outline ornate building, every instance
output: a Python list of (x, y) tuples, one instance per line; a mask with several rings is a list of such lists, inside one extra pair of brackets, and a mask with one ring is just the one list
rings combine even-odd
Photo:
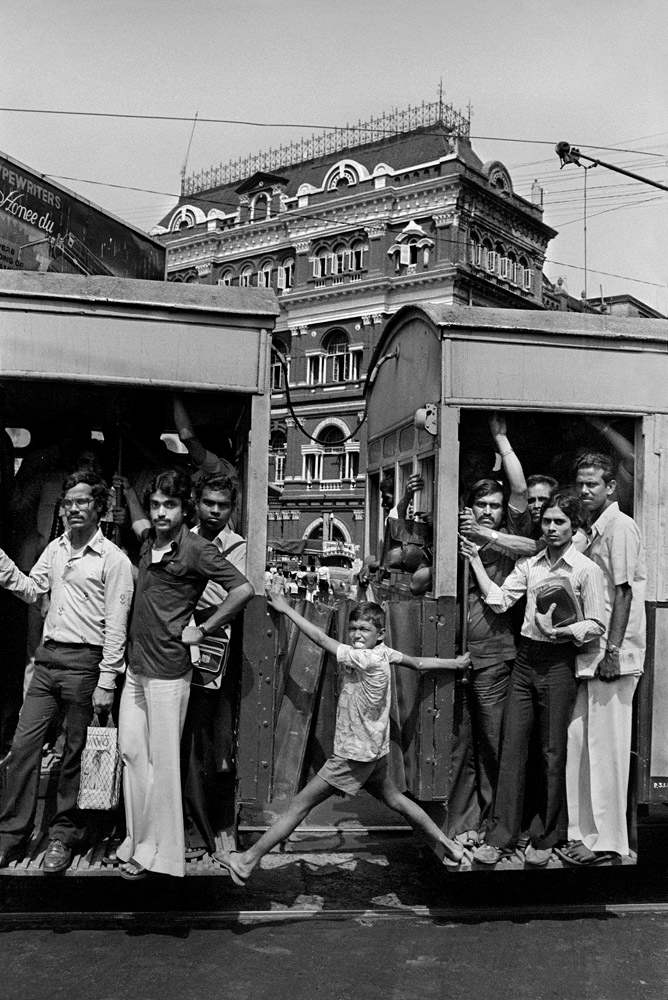
[(402, 306), (427, 300), (449, 304), (543, 309), (543, 263), (548, 242), (556, 233), (542, 221), (542, 206), (515, 194), (508, 170), (498, 161), (483, 163), (470, 146), (470, 120), (440, 101), (389, 114), (208, 170), (185, 179), (180, 200), (154, 231), (167, 246), (167, 280), (272, 287), (282, 306), (275, 337), (277, 351), (272, 368), (272, 432), (269, 447), (270, 478), (283, 494), (270, 503), (269, 545), (277, 548), (288, 540), (309, 539), (351, 548), (363, 545), (364, 458), (357, 426), (363, 410), (363, 385), (372, 352), (387, 319)]

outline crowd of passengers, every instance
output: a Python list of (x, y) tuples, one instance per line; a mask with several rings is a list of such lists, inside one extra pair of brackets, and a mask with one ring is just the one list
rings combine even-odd
[[(454, 658), (414, 657), (385, 645), (385, 610), (368, 591), (368, 571), (362, 577), (359, 602), (349, 608), (346, 643), (316, 627), (277, 574), (266, 573), (267, 596), (270, 606), (338, 661), (339, 691), (332, 755), (261, 838), (244, 852), (221, 849), (216, 840), (215, 803), (234, 768), (234, 683), (191, 684), (207, 637), (229, 636), (230, 624), (254, 594), (245, 574), (246, 544), (234, 528), (238, 487), (234, 467), (201, 446), (181, 401), (176, 399), (173, 417), (192, 466), (154, 471), (141, 498), (131, 481), (117, 474), (114, 486), (137, 544), (121, 548), (100, 529), (109, 508), (109, 489), (93, 461), (82, 461), (65, 479), (57, 507), (61, 532), (47, 544), (28, 573), (0, 549), (0, 585), (30, 605), (46, 603), (31, 653), (22, 708), (10, 749), (1, 764), (4, 786), (0, 803), (0, 868), (23, 855), (33, 834), (43, 744), (55, 719), (62, 725), (62, 753), (56, 801), (42, 867), (49, 875), (65, 871), (90, 837), (90, 816), (77, 805), (82, 753), (92, 717), (107, 718), (120, 694), (118, 729), (123, 764), (124, 834), (115, 851), (121, 876), (133, 882), (153, 874), (184, 875), (187, 858), (206, 853), (241, 886), (266, 853), (287, 837), (316, 805), (333, 795), (355, 795), (363, 788), (397, 812), (427, 840), (446, 866), (457, 867), (466, 857), (490, 866), (521, 850), (527, 865), (546, 866), (554, 850), (567, 864), (585, 866), (629, 855), (626, 808), (631, 743), (632, 701), (644, 659), (644, 556), (638, 527), (618, 504), (619, 485), (633, 476), (633, 448), (617, 431), (600, 422), (596, 429), (611, 447), (578, 453), (568, 487), (539, 472), (526, 478), (500, 415), (489, 419), (497, 459), (488, 475), (472, 484), (459, 523), (467, 613), (462, 653)], [(393, 664), (421, 672), (453, 671), (463, 678), (470, 732), (459, 734), (453, 762), (456, 771), (447, 822), (439, 825), (396, 781), (390, 766), (389, 739)], [(511, 608), (524, 607), (519, 631)], [(196, 829), (201, 844), (189, 841)], [(408, 489), (420, 489), (415, 476)], [(409, 502), (401, 510), (410, 519)]]

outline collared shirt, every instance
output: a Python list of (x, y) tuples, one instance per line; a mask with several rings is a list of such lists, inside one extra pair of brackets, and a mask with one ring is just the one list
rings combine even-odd
[(65, 644), (102, 646), (102, 659), (100, 663), (100, 687), (113, 690), (117, 673), (123, 673), (128, 618), (133, 592), (132, 568), (129, 559), (114, 543), (106, 539), (99, 528), (94, 535), (81, 550), (73, 551), (68, 532), (48, 544), (28, 576), (23, 574), (6, 554), (0, 549), (0, 585), (10, 590), (27, 603), (34, 603), (42, 595), (50, 592), (50, 604), (44, 626), (43, 639)]
[(357, 649), (347, 644), (340, 644), (337, 649), (337, 661), (339, 665), (341, 686), (337, 707), (333, 753), (338, 756), (357, 761), (370, 761), (378, 759), (389, 752), (389, 718), (391, 694), (391, 663), (401, 661), (401, 654), (381, 642), (372, 649)]
[(554, 564), (550, 565), (548, 548), (531, 557), (520, 559), (501, 587), (492, 583), (485, 602), (491, 607), (504, 612), (526, 594), (527, 604), (521, 634), (528, 639), (545, 642), (546, 638), (535, 624), (536, 600), (536, 590), (548, 577), (561, 576), (568, 579), (582, 609), (584, 619), (570, 626), (575, 644), (582, 647), (577, 658), (578, 672), (588, 664), (598, 645), (591, 642), (603, 634), (605, 617), (604, 581), (602, 571), (571, 544)]
[(627, 583), (631, 586), (632, 598), (628, 622), (620, 648), (620, 674), (639, 675), (643, 673), (646, 644), (645, 593), (647, 576), (644, 549), (639, 528), (632, 518), (620, 511), (618, 503), (613, 501), (599, 516), (591, 527), (586, 555), (602, 569), (605, 580), (605, 618), (606, 630), (604, 638), (600, 643), (599, 654), (587, 675), (593, 675), (596, 666), (604, 655), (616, 586)]
[(247, 583), (246, 578), (225, 559), (214, 545), (190, 530), (184, 525), (172, 543), (169, 552), (157, 563), (152, 562), (152, 546), (154, 537), (149, 530), (145, 531), (139, 559), (135, 599), (131, 621), (128, 661), (134, 672), (147, 676), (168, 679), (174, 679), (185, 675), (191, 668), (189, 648), (181, 642), (181, 636), (209, 580), (219, 583), (228, 591)]
[[(247, 542), (243, 537), (232, 530), (228, 524), (212, 539), (212, 543), (239, 572), (245, 574), (246, 568)], [(213, 581), (209, 581), (198, 603), (197, 608), (209, 608), (219, 605), (227, 595), (227, 591), (219, 584)], [(199, 525), (191, 529), (194, 534), (200, 534)]]

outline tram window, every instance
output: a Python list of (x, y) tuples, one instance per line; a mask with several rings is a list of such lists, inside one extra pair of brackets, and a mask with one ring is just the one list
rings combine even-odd
[(435, 464), (433, 456), (420, 461), (418, 470), (424, 482), (423, 488), (414, 497), (414, 509), (416, 515), (427, 515), (432, 513), (433, 509), (434, 478), (435, 472)]
[(374, 551), (380, 535), (379, 524), (380, 526), (380, 491), (379, 487), (380, 477), (377, 473), (368, 477), (368, 485), (369, 534), (369, 542), (371, 551)]

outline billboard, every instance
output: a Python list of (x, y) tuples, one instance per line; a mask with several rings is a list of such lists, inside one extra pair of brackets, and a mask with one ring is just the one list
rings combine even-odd
[(4, 154), (0, 153), (0, 268), (165, 280), (165, 248), (145, 234)]

